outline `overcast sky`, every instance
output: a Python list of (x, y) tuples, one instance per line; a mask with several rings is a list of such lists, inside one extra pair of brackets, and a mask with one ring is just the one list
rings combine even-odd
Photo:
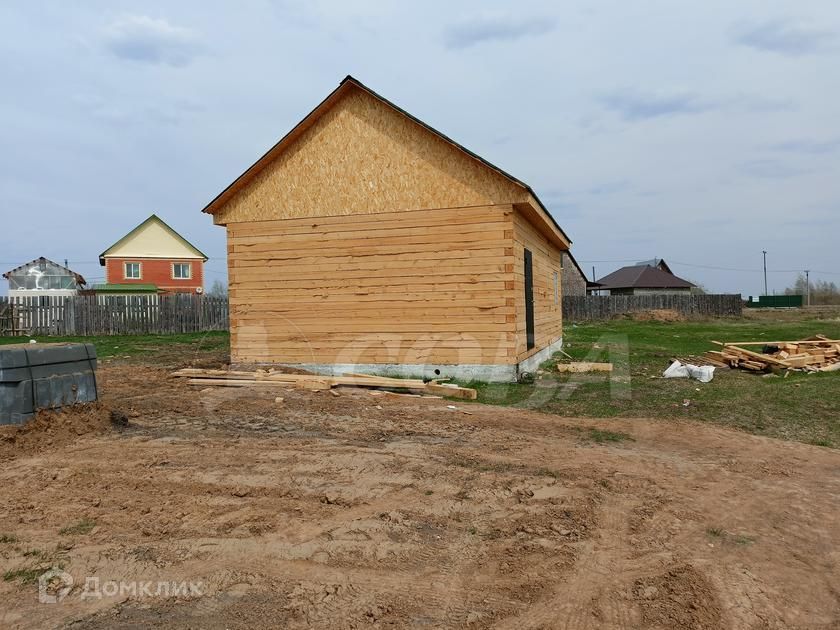
[(701, 2), (602, 0), (551, 2), (285, 2), (281, 1), (4, 2), (0, 7), (0, 116), (0, 213), (0, 259), (3, 271), (41, 255), (69, 265), (93, 282), (103, 279), (97, 255), (154, 211), (208, 255), (207, 281), (225, 278), (225, 232), (199, 210), (292, 127), (349, 74), (490, 161), (532, 185), (572, 239), (574, 253), (588, 272), (594, 264), (599, 277), (628, 262), (662, 256), (676, 273), (718, 292), (760, 293), (763, 286), (761, 250), (767, 249), (770, 290), (782, 291), (801, 269), (812, 269), (812, 278), (840, 282), (837, 241), (840, 229), (840, 8), (838, 1), (708, 0)]

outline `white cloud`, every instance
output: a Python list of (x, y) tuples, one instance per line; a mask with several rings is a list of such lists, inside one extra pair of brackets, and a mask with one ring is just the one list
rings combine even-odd
[(829, 30), (810, 27), (792, 21), (778, 19), (757, 23), (746, 24), (737, 29), (734, 40), (742, 45), (763, 51), (776, 53), (787, 56), (799, 56), (826, 52), (834, 48), (837, 42), (837, 34)]
[(451, 26), (445, 31), (444, 42), (449, 49), (466, 48), (480, 43), (492, 41), (511, 41), (525, 37), (542, 35), (555, 29), (556, 23), (554, 19), (545, 17), (535, 17), (514, 19), (497, 17), (493, 18), (475, 18)]
[(202, 48), (197, 34), (191, 29), (173, 25), (164, 19), (157, 19), (141, 15), (126, 15), (117, 19), (105, 28), (105, 45), (108, 51), (120, 58), (143, 63), (162, 64), (178, 67), (187, 65), (200, 53)]
[(672, 115), (701, 113), (715, 108), (715, 105), (702, 99), (698, 95), (687, 93), (645, 93), (634, 90), (617, 90), (603, 96), (600, 101), (606, 108), (619, 114), (628, 121), (636, 121)]

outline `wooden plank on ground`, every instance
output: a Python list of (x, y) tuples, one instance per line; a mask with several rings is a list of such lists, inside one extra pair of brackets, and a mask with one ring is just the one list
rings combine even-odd
[(440, 395), (446, 397), (450, 397), (462, 399), (474, 400), (477, 398), (477, 394), (476, 390), (447, 384), (427, 383), (422, 389), (432, 394)]
[(557, 370), (562, 373), (574, 373), (597, 372), (613, 372), (613, 363), (581, 362), (574, 362), (572, 363), (565, 363), (557, 364)]

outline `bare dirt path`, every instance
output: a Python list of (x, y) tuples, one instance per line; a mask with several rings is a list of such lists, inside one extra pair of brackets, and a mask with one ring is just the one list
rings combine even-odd
[[(151, 367), (110, 366), (100, 370), (105, 397), (100, 407), (42, 418), (25, 431), (4, 430), (0, 438), (0, 536), (0, 568), (7, 573), (61, 562), (76, 584), (60, 604), (39, 604), (36, 585), (14, 577), (0, 583), (0, 626), (12, 628), (268, 627), (683, 628), (840, 628), (840, 454), (829, 449), (767, 439), (692, 423), (637, 420), (572, 420), (506, 408), (460, 404), (452, 411), (443, 400), (380, 396), (345, 390), (336, 398), (327, 392), (212, 390), (201, 393)], [(200, 582), (201, 596), (155, 597), (127, 594), (81, 599), (86, 576), (104, 582)], [(633, 439), (597, 443), (591, 427), (626, 433)], [(111, 408), (127, 413), (130, 427), (117, 431), (107, 422)]]

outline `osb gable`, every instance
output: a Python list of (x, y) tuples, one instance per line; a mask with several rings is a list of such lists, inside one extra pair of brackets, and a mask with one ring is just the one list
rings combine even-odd
[(342, 98), (214, 214), (216, 224), (288, 218), (366, 214), (398, 210), (411, 210), (499, 204), (523, 201), (529, 196), (527, 190), (508, 179), (363, 90), (353, 87)]

